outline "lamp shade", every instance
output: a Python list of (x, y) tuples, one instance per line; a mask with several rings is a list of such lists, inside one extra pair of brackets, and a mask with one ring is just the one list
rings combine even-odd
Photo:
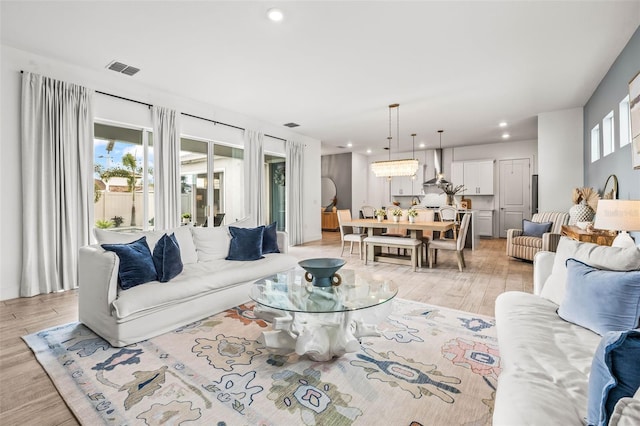
[(598, 201), (597, 210), (594, 226), (596, 229), (600, 229), (622, 231), (640, 231), (640, 200), (615, 200), (603, 199)]

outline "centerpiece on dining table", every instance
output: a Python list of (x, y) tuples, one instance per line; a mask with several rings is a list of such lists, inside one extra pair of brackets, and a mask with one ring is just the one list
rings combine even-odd
[(375, 215), (377, 218), (378, 222), (382, 222), (384, 219), (387, 213), (386, 210), (381, 208), (382, 209), (376, 209), (375, 211)]
[(395, 222), (399, 222), (403, 214), (403, 210), (399, 208), (396, 208), (392, 210), (391, 213), (393, 217), (393, 221)]
[(412, 208), (410, 208), (407, 212), (408, 219), (409, 223), (415, 223), (415, 219), (418, 215), (418, 211), (416, 209)]

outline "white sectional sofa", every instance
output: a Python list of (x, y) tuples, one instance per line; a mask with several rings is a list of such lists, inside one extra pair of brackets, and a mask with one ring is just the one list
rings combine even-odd
[(183, 272), (168, 282), (152, 281), (123, 291), (118, 284), (119, 257), (113, 252), (104, 250), (100, 244), (82, 247), (79, 254), (79, 320), (114, 346), (119, 347), (131, 344), (162, 334), (205, 317), (248, 301), (248, 289), (252, 282), (259, 278), (295, 267), (298, 260), (287, 254), (288, 243), (286, 233), (278, 232), (277, 237), (280, 253), (265, 254), (263, 259), (248, 261), (225, 260), (231, 239), (227, 226), (212, 228), (195, 228), (184, 226), (172, 230), (137, 233), (120, 233), (95, 229), (98, 243), (122, 244), (132, 242), (145, 235), (151, 252), (162, 235), (174, 233), (179, 246), (183, 267)]
[[(620, 271), (640, 270), (640, 250), (633, 248), (623, 249), (578, 242), (562, 237), (556, 252), (539, 252), (534, 259), (534, 294), (519, 292), (505, 292), (496, 299), (495, 311), (502, 370), (498, 382), (493, 419), (494, 426), (509, 425), (585, 425), (587, 413), (590, 372), (594, 355), (602, 337), (590, 330), (562, 319), (557, 312), (565, 295), (567, 276), (566, 259), (573, 258), (601, 269)], [(617, 416), (616, 425), (640, 424), (640, 389), (633, 398), (627, 398), (616, 406)], [(635, 368), (640, 369), (640, 357)]]

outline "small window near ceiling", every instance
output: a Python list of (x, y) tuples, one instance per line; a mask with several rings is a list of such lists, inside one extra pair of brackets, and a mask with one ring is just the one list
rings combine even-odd
[(609, 111), (611, 112), (603, 119), (603, 157), (613, 153), (614, 149), (614, 139), (615, 141), (614, 132), (614, 116), (613, 111)]
[(596, 161), (600, 158), (600, 150), (599, 145), (600, 141), (599, 134), (599, 125), (596, 125), (591, 131), (591, 162), (595, 162)]
[(622, 147), (630, 143), (631, 141), (630, 111), (629, 96), (628, 94), (619, 104), (619, 124), (620, 128), (619, 135), (620, 135), (619, 146)]

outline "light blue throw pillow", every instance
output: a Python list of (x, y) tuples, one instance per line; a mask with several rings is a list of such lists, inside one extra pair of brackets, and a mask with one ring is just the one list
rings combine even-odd
[(157, 280), (157, 274), (150, 250), (145, 236), (133, 242), (126, 244), (102, 244), (102, 248), (106, 250), (115, 252), (119, 258), (119, 262), (118, 279), (120, 287), (125, 290), (141, 284)]
[(587, 424), (592, 425), (604, 426), (608, 424), (615, 406), (619, 399), (626, 397), (632, 397), (640, 385), (640, 330), (630, 330), (622, 332), (609, 332), (604, 335), (595, 353), (589, 378)]
[(263, 225), (256, 228), (249, 228), (229, 227), (229, 231), (232, 237), (230, 243), (228, 255), (225, 259), (229, 260), (250, 261), (265, 258), (262, 254), (263, 236), (265, 227)]
[(522, 236), (530, 236), (537, 237), (541, 238), (543, 234), (549, 232), (554, 222), (533, 222), (525, 219), (524, 218), (522, 222), (523, 230)]
[(640, 316), (640, 271), (630, 271), (624, 272), (600, 270), (569, 257), (566, 262), (567, 271), (566, 292), (558, 311), (559, 316), (565, 320), (589, 329), (601, 335), (609, 331), (621, 331), (633, 329), (639, 326)]

